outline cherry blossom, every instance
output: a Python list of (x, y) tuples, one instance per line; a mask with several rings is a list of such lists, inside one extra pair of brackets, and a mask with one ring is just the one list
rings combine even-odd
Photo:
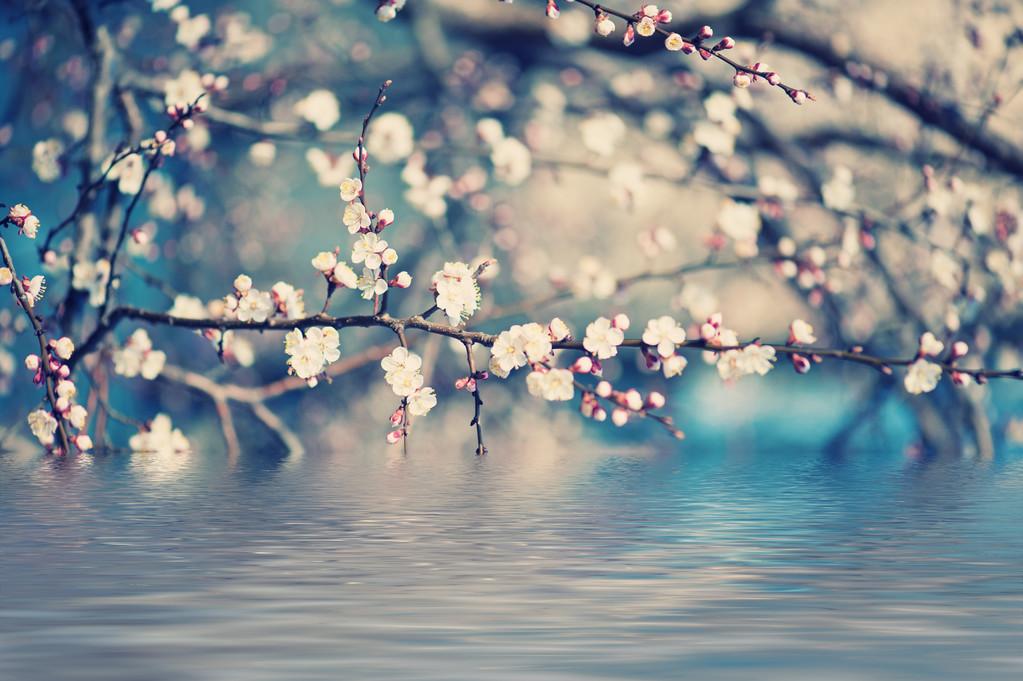
[(614, 326), (613, 322), (605, 317), (600, 317), (587, 325), (583, 345), (586, 351), (600, 359), (606, 359), (616, 356), (618, 352), (618, 348), (624, 340), (624, 332)]
[(667, 358), (674, 355), (676, 347), (685, 342), (686, 334), (678, 322), (666, 315), (649, 321), (642, 335), (642, 339), (645, 344), (655, 349), (661, 358)]
[(127, 340), (124, 345), (113, 353), (113, 358), (116, 373), (130, 378), (141, 375), (145, 380), (154, 380), (162, 371), (166, 361), (166, 354), (162, 351), (154, 350), (152, 343), (145, 329), (137, 329)]
[(909, 393), (915, 395), (931, 392), (936, 388), (943, 372), (941, 367), (924, 359), (918, 359), (909, 366), (904, 381), (905, 390)]
[(173, 428), (171, 418), (165, 414), (158, 414), (149, 424), (147, 428), (133, 435), (129, 441), (129, 447), (134, 452), (162, 455), (184, 454), (191, 450), (190, 444), (180, 429)]
[(435, 301), (436, 306), (446, 314), (451, 324), (459, 324), (470, 317), (479, 307), (480, 299), (480, 290), (473, 272), (465, 262), (446, 262), (443, 269), (434, 274), (432, 280), (433, 288), (436, 294)]

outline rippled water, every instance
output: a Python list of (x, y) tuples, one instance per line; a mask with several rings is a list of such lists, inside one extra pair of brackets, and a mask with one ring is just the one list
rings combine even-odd
[(864, 453), (839, 459), (810, 452), (735, 453), (683, 451), (651, 455), (509, 453), (478, 460), (462, 452), (423, 454), (314, 453), (296, 461), (245, 458), (231, 466), (211, 454), (169, 459), (120, 456), (59, 462), (38, 456), (0, 455), (0, 679), (184, 680), (425, 679), (1020, 679), (1023, 673), (1023, 458), (1009, 457), (990, 462), (920, 462), (896, 454)]

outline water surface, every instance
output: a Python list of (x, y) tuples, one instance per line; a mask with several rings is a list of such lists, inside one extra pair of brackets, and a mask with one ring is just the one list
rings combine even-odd
[(386, 679), (488, 680), (493, 679), (1018, 679), (1023, 677), (1023, 457), (1009, 456), (993, 461), (925, 462), (896, 453), (866, 452), (837, 459), (821, 453), (686, 451), (657, 454), (511, 452), (478, 460), (465, 453), (311, 453), (296, 461), (243, 456), (233, 467), (211, 453), (171, 458), (118, 455), (62, 461), (35, 455), (0, 454), (0, 679), (124, 681)]

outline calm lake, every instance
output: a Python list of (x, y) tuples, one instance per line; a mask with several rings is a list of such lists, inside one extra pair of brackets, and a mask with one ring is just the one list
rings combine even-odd
[(467, 452), (312, 453), (296, 460), (248, 456), (231, 465), (212, 453), (173, 457), (111, 455), (59, 461), (40, 455), (0, 454), (0, 679), (128, 681), (374, 679), (710, 679), (805, 680), (886, 679), (1023, 679), (1023, 457), (1008, 454), (993, 461), (927, 462), (898, 453), (865, 452), (841, 457), (792, 451), (734, 453), (685, 449), (657, 454), (519, 452), (477, 459)]

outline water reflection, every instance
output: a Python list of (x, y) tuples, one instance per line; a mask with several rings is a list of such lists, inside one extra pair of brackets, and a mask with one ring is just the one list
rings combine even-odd
[(35, 456), (0, 456), (0, 515), (4, 539), (0, 562), (0, 679), (465, 679), (698, 678), (703, 679), (1020, 678), (1023, 660), (1017, 651), (1023, 623), (1022, 459), (987, 462), (922, 462), (870, 451), (838, 462), (812, 452), (545, 452), (534, 448), (479, 460), (458, 451), (308, 453), (298, 461), (248, 454), (232, 466), (214, 456), (196, 454), (172, 460), (119, 456), (57, 460)]

